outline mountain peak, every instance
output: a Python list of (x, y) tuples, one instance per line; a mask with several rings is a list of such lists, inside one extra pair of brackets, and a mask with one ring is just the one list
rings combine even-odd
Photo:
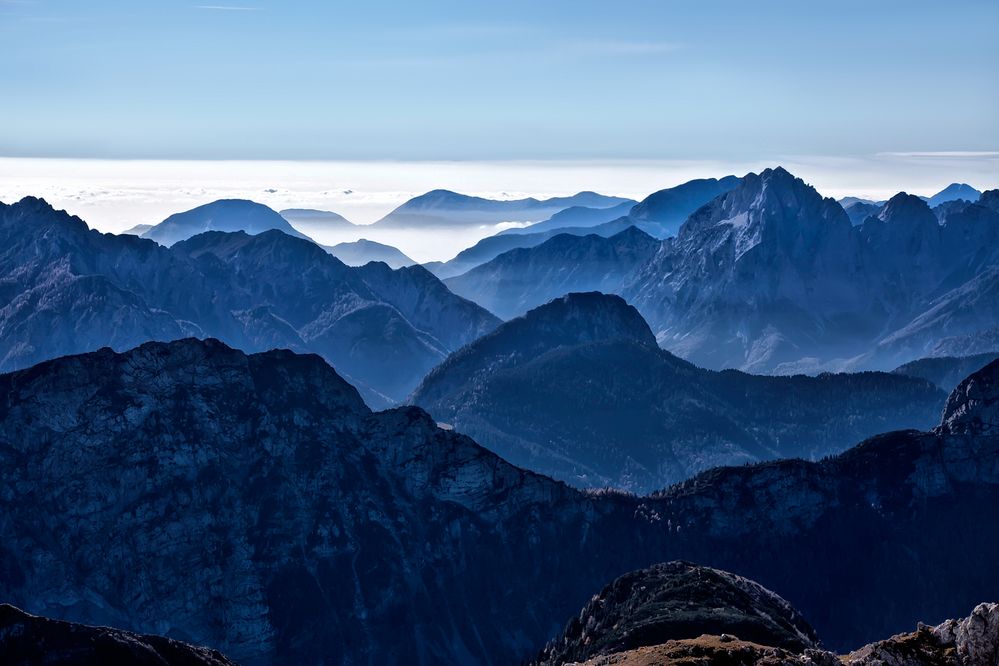
[(566, 294), (509, 321), (454, 353), (426, 376), (412, 396), (416, 404), (426, 404), (457, 386), (473, 381), (474, 377), (536, 358), (552, 350), (599, 342), (625, 341), (658, 350), (655, 338), (648, 325), (636, 309), (619, 296), (595, 292)]
[(971, 202), (976, 202), (982, 193), (973, 187), (965, 183), (952, 183), (942, 190), (929, 198), (927, 201), (931, 208), (948, 201), (959, 200), (965, 200)]
[(899, 192), (888, 200), (877, 217), (888, 224), (903, 223), (912, 226), (923, 224), (937, 226), (937, 219), (927, 202), (920, 197), (903, 192)]
[(940, 430), (954, 434), (992, 435), (999, 434), (999, 360), (996, 360), (969, 376), (957, 386), (948, 398), (943, 414)]

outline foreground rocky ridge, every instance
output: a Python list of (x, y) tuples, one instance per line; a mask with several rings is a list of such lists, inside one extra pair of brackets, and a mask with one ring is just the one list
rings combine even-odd
[(946, 394), (924, 380), (881, 373), (783, 377), (752, 376), (736, 371), (716, 372), (698, 368), (659, 348), (651, 331), (636, 309), (617, 296), (592, 293), (566, 295), (510, 321), (451, 355), (425, 378), (410, 399), (441, 421), (446, 421), (509, 461), (579, 487), (611, 487), (639, 492), (658, 490), (708, 468), (778, 458), (816, 459), (839, 452), (872, 434), (904, 428), (930, 428), (938, 421)]
[(812, 629), (788, 602), (756, 583), (730, 573), (682, 562), (670, 562), (625, 574), (605, 587), (569, 622), (562, 634), (543, 649), (530, 666), (561, 666), (565, 664), (585, 664), (589, 666), (690, 666), (694, 665), (793, 666), (994, 666), (999, 660), (999, 603), (981, 603), (965, 618), (946, 621), (934, 627), (921, 624), (915, 632), (900, 634), (866, 645), (842, 657), (821, 648)]
[(40, 664), (51, 666), (126, 664), (133, 666), (235, 666), (233, 662), (216, 650), (194, 646), (156, 635), (140, 635), (118, 629), (69, 623), (31, 615), (7, 604), (0, 604), (0, 662), (8, 666), (32, 666)]
[[(975, 406), (955, 398), (948, 424), (931, 433), (901, 432), (882, 436), (820, 463), (787, 461), (713, 470), (651, 497), (580, 491), (510, 465), (412, 407), (371, 414), (356, 391), (318, 357), (277, 351), (247, 356), (211, 340), (147, 344), (121, 355), (108, 350), (58, 359), (0, 378), (0, 587), (0, 598), (29, 611), (75, 621), (117, 626), (218, 648), (242, 663), (511, 663), (537, 651), (600, 585), (627, 571), (672, 559), (686, 559), (755, 579), (799, 608), (829, 645), (843, 651), (924, 621), (938, 621), (999, 593), (999, 535), (987, 529), (999, 500), (999, 438), (973, 428)], [(976, 396), (967, 386), (989, 387), (999, 368), (994, 362), (954, 393)]]

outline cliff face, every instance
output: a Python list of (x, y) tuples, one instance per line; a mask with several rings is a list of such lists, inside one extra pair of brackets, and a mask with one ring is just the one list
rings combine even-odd
[(247, 355), (213, 341), (150, 343), (121, 355), (108, 350), (50, 361), (0, 379), (0, 598), (34, 613), (158, 634), (219, 649), (242, 663), (511, 663), (535, 653), (600, 585), (629, 570), (680, 557), (755, 579), (799, 608), (830, 646), (845, 650), (911, 626), (917, 620), (938, 621), (999, 593), (999, 535), (987, 529), (999, 500), (999, 437), (943, 428), (930, 433), (902, 432), (876, 438), (821, 464), (792, 461), (714, 470), (652, 497), (582, 492), (512, 466), (413, 407), (372, 414), (354, 390), (317, 356), (277, 352)]

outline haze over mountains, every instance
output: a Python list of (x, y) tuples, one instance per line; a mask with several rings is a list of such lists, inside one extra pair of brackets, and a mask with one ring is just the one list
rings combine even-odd
[(630, 201), (623, 198), (602, 195), (594, 192), (581, 192), (569, 197), (558, 197), (541, 200), (531, 198), (512, 200), (495, 200), (465, 195), (446, 190), (435, 190), (409, 200), (375, 223), (380, 228), (413, 226), (426, 228), (471, 225), (495, 224), (503, 222), (535, 222), (544, 220), (565, 209), (575, 206), (591, 208), (610, 208)]
[(661, 346), (696, 364), (711, 368), (733, 367), (763, 373), (857, 369), (891, 369), (908, 360), (945, 353), (965, 355), (990, 351), (997, 321), (994, 266), (999, 264), (999, 206), (995, 190), (947, 215), (942, 225), (922, 198), (900, 194), (855, 226), (837, 202), (824, 198), (804, 182), (779, 168), (741, 178), (738, 186), (701, 207), (681, 227), (678, 236), (658, 243), (651, 258), (616, 262), (610, 272), (603, 260), (583, 261), (595, 241), (591, 238), (555, 236), (531, 248), (510, 250), (448, 281), (451, 289), (509, 319), (551, 299), (547, 284), (556, 280), (562, 292), (596, 289), (623, 295), (648, 320)]
[(952, 393), (937, 429), (884, 434), (818, 463), (790, 460), (710, 471), (649, 497), (580, 492), (502, 461), (463, 435), (443, 429), (417, 407), (371, 413), (352, 387), (317, 356), (274, 351), (248, 356), (217, 342), (192, 340), (148, 344), (122, 354), (106, 350), (53, 360), (0, 378), (0, 483), (1, 597), (31, 612), (142, 632), (163, 631), (192, 643), (213, 645), (241, 663), (363, 662), (378, 663), (512, 663), (536, 653), (601, 585), (628, 571), (679, 558), (748, 576), (790, 601), (807, 618), (827, 647), (844, 651), (913, 626), (917, 618), (932, 622), (961, 615), (998, 588), (999, 536), (988, 525), (999, 497), (998, 363), (975, 373)]
[(190, 336), (216, 336), (249, 351), (279, 347), (320, 352), (359, 385), (373, 404), (383, 405), (406, 396), (427, 371), (455, 349), (494, 327), (499, 322), (485, 310), (452, 294), (426, 270), (413, 266), (394, 273), (378, 264), (352, 269), (312, 242), (275, 229), (254, 235), (216, 231), (203, 233), (169, 248), (132, 236), (114, 236), (89, 230), (81, 220), (52, 209), (43, 200), (29, 199), (0, 207), (0, 233), (5, 247), (0, 257), (5, 303), (0, 315), (5, 352), (0, 368), (11, 370), (59, 355), (108, 346), (124, 350), (147, 340), (167, 340)]
[(327, 248), (329, 252), (349, 266), (362, 266), (373, 261), (382, 262), (394, 269), (415, 265), (416, 262), (397, 249), (391, 246), (363, 239), (357, 241), (340, 243), (334, 246)]

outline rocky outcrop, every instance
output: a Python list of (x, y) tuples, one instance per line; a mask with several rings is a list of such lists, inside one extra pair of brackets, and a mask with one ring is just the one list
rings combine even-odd
[(543, 649), (531, 666), (562, 666), (566, 664), (637, 666), (738, 664), (744, 666), (993, 666), (999, 661), (999, 603), (983, 603), (975, 607), (970, 616), (932, 626), (920, 624), (916, 631), (892, 636), (840, 656), (822, 648), (810, 626), (788, 602), (754, 582), (726, 572), (679, 562), (671, 562), (624, 575), (603, 589), (568, 624), (562, 634)]
[(984, 435), (999, 435), (999, 361), (994, 361), (961, 382), (950, 395), (945, 406), (941, 430), (953, 434)]
[(556, 666), (569, 662), (581, 662), (596, 656), (662, 644), (672, 640), (692, 639), (704, 635), (733, 635), (760, 644), (797, 651), (818, 646), (818, 641), (811, 627), (789, 603), (772, 592), (749, 580), (726, 572), (682, 562), (670, 562), (622, 575), (598, 593), (568, 625), (560, 637), (548, 644), (534, 663), (540, 666)]
[(54, 620), (29, 614), (7, 604), (0, 604), (0, 661), (8, 666), (31, 666), (39, 664), (50, 666), (100, 666), (108, 664), (128, 664), (132, 666), (235, 666), (233, 662), (217, 651), (154, 635), (142, 635), (107, 627), (91, 626)]

